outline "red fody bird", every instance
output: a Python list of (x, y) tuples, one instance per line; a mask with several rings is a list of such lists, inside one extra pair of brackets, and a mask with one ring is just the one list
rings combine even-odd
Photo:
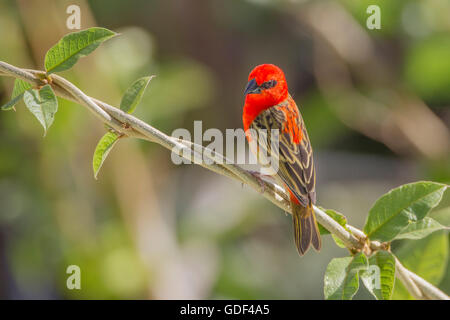
[[(258, 142), (258, 148), (264, 148), (267, 155), (277, 157), (278, 167), (274, 179), (288, 190), (291, 202), (295, 241), (299, 254), (304, 256), (311, 243), (316, 250), (321, 250), (321, 238), (312, 205), (316, 203), (315, 180), (315, 173), (312, 150), (304, 122), (296, 104), (288, 92), (287, 83), (283, 71), (278, 67), (272, 64), (264, 64), (256, 67), (250, 73), (247, 86), (244, 93), (245, 97), (245, 104), (243, 110), (243, 123), (247, 138), (250, 142), (253, 136), (248, 132), (254, 131), (258, 134), (264, 131), (265, 143)], [(271, 151), (271, 128), (279, 131), (278, 153)]]

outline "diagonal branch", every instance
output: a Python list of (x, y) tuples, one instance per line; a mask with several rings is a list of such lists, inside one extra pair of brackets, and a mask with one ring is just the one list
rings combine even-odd
[[(158, 130), (145, 122), (106, 103), (86, 95), (80, 89), (64, 78), (55, 74), (51, 74), (51, 79), (47, 79), (44, 72), (35, 70), (22, 69), (0, 61), (0, 76), (8, 76), (24, 80), (38, 87), (50, 83), (57, 96), (83, 105), (104, 123), (125, 136), (138, 138), (157, 143), (180, 156), (216, 173), (226, 176), (251, 187), (273, 203), (285, 211), (291, 213), (289, 198), (285, 190), (281, 187), (268, 181), (262, 180), (250, 172), (226, 160), (224, 156), (204, 147), (191, 142), (169, 136)], [(384, 248), (382, 244), (375, 241), (369, 242), (362, 231), (347, 224), (348, 231), (315, 205), (314, 210), (319, 223), (342, 241), (351, 252), (357, 252), (363, 250), (378, 250)], [(419, 299), (450, 299), (447, 295), (417, 275), (403, 267), (397, 259), (396, 275), (402, 281), (413, 296)], [(205, 162), (205, 157), (210, 160)]]

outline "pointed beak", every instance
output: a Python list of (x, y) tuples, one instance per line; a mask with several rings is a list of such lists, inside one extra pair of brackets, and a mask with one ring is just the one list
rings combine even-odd
[(246, 94), (259, 93), (259, 88), (257, 83), (255, 79), (253, 79), (249, 81), (246, 87), (244, 92), (244, 96), (248, 95)]

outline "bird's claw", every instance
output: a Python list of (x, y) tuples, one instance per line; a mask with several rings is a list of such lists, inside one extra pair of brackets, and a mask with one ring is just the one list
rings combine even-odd
[(260, 188), (260, 192), (261, 194), (265, 193), (266, 189), (266, 184), (263, 178), (261, 177), (264, 176), (260, 173), (256, 171), (251, 171), (250, 173), (255, 177), (259, 184)]

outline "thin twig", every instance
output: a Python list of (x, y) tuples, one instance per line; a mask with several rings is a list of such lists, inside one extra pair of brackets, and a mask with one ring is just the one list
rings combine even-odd
[[(222, 155), (189, 141), (178, 139), (167, 135), (141, 120), (97, 99), (89, 97), (78, 88), (63, 77), (52, 74), (51, 85), (57, 95), (61, 97), (78, 103), (88, 108), (96, 117), (123, 135), (143, 139), (157, 143), (182, 157), (217, 173), (228, 177), (248, 185), (260, 193), (266, 198), (286, 212), (291, 213), (289, 198), (284, 188), (265, 180), (259, 178), (239, 166), (232, 164)], [(350, 251), (355, 252), (362, 250), (367, 240), (363, 232), (357, 228), (347, 225), (347, 230), (320, 209), (313, 206), (319, 223), (342, 241)], [(397, 260), (396, 275), (405, 285), (408, 290), (415, 298), (422, 299), (426, 298), (435, 299), (450, 299), (447, 295), (417, 275), (408, 270)], [(21, 69), (0, 60), (0, 75), (9, 76), (27, 81), (38, 87), (48, 83), (42, 79), (43, 71)], [(384, 248), (383, 244), (372, 240), (368, 246), (373, 250), (380, 250)]]

